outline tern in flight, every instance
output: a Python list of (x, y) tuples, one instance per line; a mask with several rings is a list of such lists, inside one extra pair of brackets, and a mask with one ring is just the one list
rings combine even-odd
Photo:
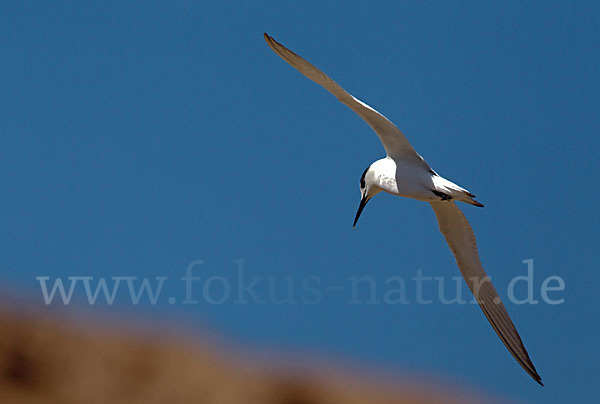
[(387, 153), (386, 157), (374, 162), (365, 170), (360, 179), (361, 200), (354, 221), (354, 226), (368, 201), (382, 191), (399, 196), (411, 198), (430, 203), (437, 218), (439, 227), (455, 257), (458, 266), (466, 282), (491, 325), (506, 347), (524, 370), (538, 383), (543, 386), (541, 379), (528, 355), (523, 343), (500, 298), (481, 264), (473, 231), (467, 220), (454, 201), (459, 201), (480, 207), (484, 206), (475, 200), (475, 195), (437, 174), (413, 148), (400, 130), (384, 116), (366, 104), (355, 98), (329, 77), (297, 54), (289, 50), (265, 33), (264, 38), (274, 52), (308, 78), (323, 87), (362, 118), (377, 134)]

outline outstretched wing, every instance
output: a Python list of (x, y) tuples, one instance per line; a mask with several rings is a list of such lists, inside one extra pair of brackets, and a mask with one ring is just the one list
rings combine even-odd
[(454, 202), (432, 202), (431, 204), (437, 217), (439, 227), (455, 257), (458, 266), (468, 286), (473, 293), (486, 317), (502, 341), (513, 356), (528, 374), (538, 383), (543, 386), (541, 379), (528, 355), (525, 347), (499, 296), (482, 266), (479, 256), (475, 237), (472, 229), (464, 215)]
[(283, 59), (307, 77), (327, 90), (335, 96), (344, 104), (365, 120), (370, 127), (375, 131), (383, 145), (388, 155), (393, 158), (397, 158), (413, 160), (430, 168), (427, 164), (413, 148), (400, 130), (390, 121), (384, 116), (366, 104), (357, 99), (350, 94), (329, 77), (304, 59), (281, 44), (265, 33), (264, 37), (268, 45)]

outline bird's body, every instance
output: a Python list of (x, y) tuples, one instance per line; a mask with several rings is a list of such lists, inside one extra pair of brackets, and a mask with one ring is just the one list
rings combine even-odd
[(400, 159), (394, 159), (390, 157), (386, 157), (376, 161), (370, 165), (368, 172), (369, 176), (368, 178), (371, 183), (382, 191), (398, 196), (405, 197), (427, 202), (434, 202), (442, 200), (458, 200), (478, 206), (481, 205), (473, 199), (473, 195), (463, 188), (442, 177), (429, 168), (423, 167), (423, 165)]
[(529, 357), (518, 333), (493, 285), (484, 270), (479, 258), (475, 237), (471, 227), (455, 201), (460, 201), (476, 206), (483, 207), (470, 192), (437, 174), (429, 165), (412, 147), (400, 130), (390, 121), (381, 114), (366, 104), (352, 96), (328, 76), (308, 62), (276, 41), (265, 33), (264, 36), (267, 43), (278, 55), (308, 78), (322, 86), (367, 122), (379, 137), (388, 155), (372, 163), (363, 173), (360, 180), (361, 201), (354, 221), (355, 225), (367, 202), (377, 194), (383, 191), (394, 195), (411, 198), (430, 203), (437, 218), (439, 227), (455, 257), (458, 266), (467, 284), (493, 328), (512, 355), (528, 374), (542, 386), (541, 379)]

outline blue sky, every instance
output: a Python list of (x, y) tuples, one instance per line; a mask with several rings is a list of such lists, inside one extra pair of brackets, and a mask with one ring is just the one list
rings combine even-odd
[[(0, 241), (3, 246), (0, 277), (5, 294), (25, 293), (34, 307), (45, 308), (37, 276), (167, 277), (157, 303), (132, 304), (122, 289), (113, 305), (97, 304), (103, 311), (170, 320), (200, 333), (207, 328), (244, 347), (304, 352), (438, 377), (496, 395), (533, 403), (588, 402), (596, 397), (598, 341), (598, 217), (592, 206), (598, 201), (599, 78), (600, 6), (592, 2), (346, 2), (174, 2), (100, 2), (76, 3), (27, 2), (5, 6), (0, 16), (3, 56), (0, 131), (0, 179), (3, 189)], [(478, 238), (482, 260), (500, 292), (547, 387), (540, 388), (516, 365), (475, 305), (366, 303), (369, 291), (361, 289), (360, 304), (353, 304), (348, 278), (371, 276), (380, 301), (390, 285), (384, 282), (395, 275), (407, 279), (407, 298), (415, 300), (413, 277), (420, 268), (425, 276), (458, 276), (458, 271), (427, 204), (380, 194), (367, 206), (356, 229), (351, 226), (359, 200), (358, 182), (363, 169), (385, 154), (377, 138), (358, 117), (275, 55), (261, 38), (265, 31), (327, 72), (349, 91), (386, 115), (402, 129), (418, 152), (441, 174), (474, 192), (486, 208), (461, 205)], [(526, 275), (525, 259), (534, 259), (534, 298), (540, 299), (540, 286), (548, 276), (561, 276), (566, 288), (549, 296), (565, 299), (562, 305), (509, 303), (506, 287), (515, 276)], [(192, 270), (205, 280), (219, 275), (210, 296), (218, 296), (228, 282), (232, 297), (217, 305), (203, 300), (203, 280), (193, 284), (195, 304), (182, 304), (185, 267), (198, 258), (205, 262)], [(287, 294), (289, 278), (297, 300), (308, 293), (302, 282), (318, 279), (322, 294), (317, 304), (275, 303), (268, 293)], [(246, 279), (259, 278), (256, 292), (266, 303), (235, 304), (240, 258)], [(422, 294), (434, 297), (437, 290), (431, 281)], [(83, 292), (76, 290), (76, 302), (86, 308)], [(519, 297), (527, 293), (522, 283), (514, 291)], [(343, 286), (343, 291), (327, 290), (326, 286)]]

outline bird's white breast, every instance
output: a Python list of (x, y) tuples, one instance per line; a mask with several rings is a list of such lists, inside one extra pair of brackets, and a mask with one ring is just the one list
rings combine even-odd
[(432, 189), (434, 189), (431, 172), (420, 165), (410, 161), (400, 160), (396, 160), (388, 157), (374, 162), (372, 168), (374, 172), (374, 177), (376, 185), (386, 192), (396, 195), (420, 200), (429, 201), (433, 199)]

